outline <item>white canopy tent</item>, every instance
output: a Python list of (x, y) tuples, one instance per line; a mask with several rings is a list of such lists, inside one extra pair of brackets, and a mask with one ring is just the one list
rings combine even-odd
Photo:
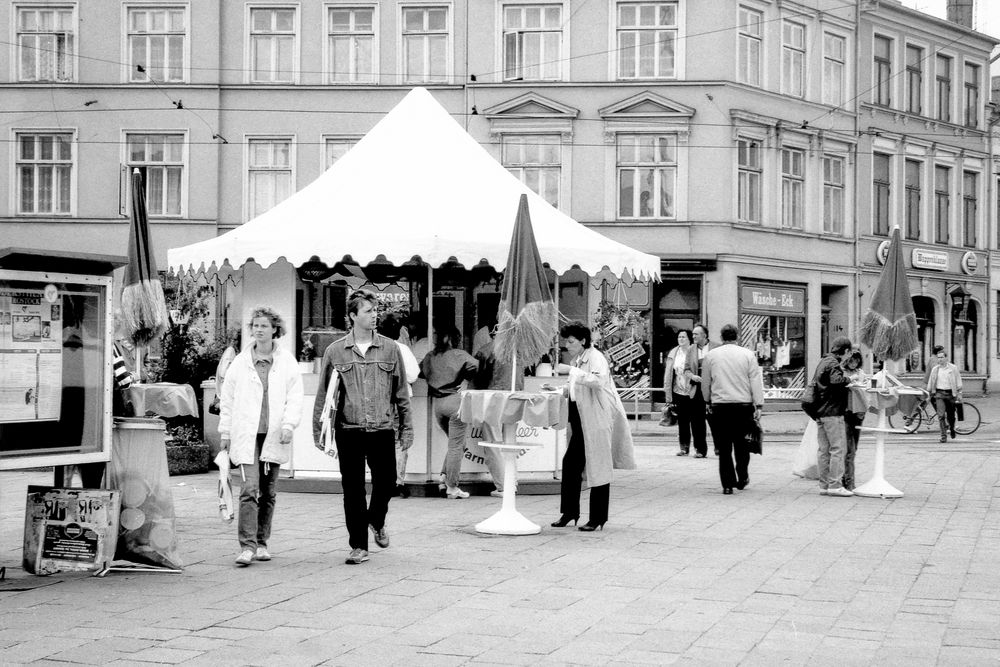
[(392, 264), (401, 265), (416, 257), (434, 268), (454, 258), (467, 268), (484, 261), (499, 270), (505, 266), (520, 195), (526, 192), (540, 256), (559, 275), (577, 266), (592, 276), (606, 268), (619, 277), (627, 272), (639, 280), (659, 279), (660, 258), (634, 250), (587, 228), (555, 208), (510, 174), (451, 117), (426, 89), (415, 88), (348, 152), (312, 183), (262, 215), (219, 237), (168, 251), (168, 265), (173, 271), (210, 270), (227, 262), (237, 270), (251, 258), (264, 269), (283, 257), (296, 267), (316, 256), (331, 267), (348, 255), (362, 267), (383, 255)]

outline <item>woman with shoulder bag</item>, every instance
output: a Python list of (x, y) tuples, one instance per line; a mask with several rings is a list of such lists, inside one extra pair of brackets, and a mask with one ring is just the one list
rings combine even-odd
[(680, 330), (677, 334), (677, 346), (671, 350), (666, 359), (664, 381), (664, 387), (668, 409), (672, 408), (677, 420), (680, 449), (676, 456), (688, 456), (693, 433), (695, 441), (696, 458), (706, 457), (705, 420), (693, 418), (693, 400), (698, 388), (696, 382), (699, 378), (695, 377), (692, 369), (697, 368), (697, 348), (691, 344), (691, 336), (688, 330)]

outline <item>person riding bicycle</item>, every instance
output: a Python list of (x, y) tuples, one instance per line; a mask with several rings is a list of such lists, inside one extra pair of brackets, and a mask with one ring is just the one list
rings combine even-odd
[(955, 424), (956, 420), (956, 402), (961, 403), (962, 399), (962, 378), (957, 366), (950, 362), (943, 346), (939, 345), (932, 348), (936, 361), (929, 374), (926, 389), (931, 396), (939, 417), (940, 431), (940, 442), (946, 442), (948, 433), (953, 440), (956, 436)]

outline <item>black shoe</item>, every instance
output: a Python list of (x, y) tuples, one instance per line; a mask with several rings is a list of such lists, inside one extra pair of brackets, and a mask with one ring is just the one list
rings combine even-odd
[(699, 452), (694, 455), (694, 458), (706, 458), (706, 453), (700, 452)]
[(943, 433), (940, 437), (940, 442), (943, 443), (947, 442), (947, 436), (944, 434)]
[(743, 490), (747, 486), (749, 482), (749, 478), (746, 479), (741, 481), (739, 481), (735, 484), (735, 488), (739, 490)]
[(602, 521), (598, 523), (594, 523), (589, 521), (582, 526), (577, 527), (579, 531), (588, 532), (592, 532), (600, 528), (603, 532), (603, 527), (606, 521)]
[(950, 431), (950, 435), (951, 439), (955, 439), (957, 434), (956, 435), (956, 430), (953, 428), (951, 428)]
[(578, 521), (578, 517), (571, 517), (567, 515), (562, 515), (560, 519), (556, 521), (551, 523), (551, 526), (559, 528), (566, 527), (569, 523), (571, 521), (576, 525)]
[(729, 487), (727, 487), (723, 489), (723, 494), (726, 495), (732, 495), (733, 493), (733, 489)]
[(688, 456), (689, 452), (684, 450), (683, 450), (676, 452), (676, 456)]

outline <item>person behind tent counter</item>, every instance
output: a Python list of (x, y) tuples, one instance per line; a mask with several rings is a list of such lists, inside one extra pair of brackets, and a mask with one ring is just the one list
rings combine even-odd
[(228, 450), (231, 463), (240, 468), (242, 483), (239, 502), (238, 537), (241, 551), (235, 562), (241, 566), (250, 565), (253, 560), (266, 561), (272, 559), (268, 547), (276, 501), (277, 482), (280, 466), (289, 461), (294, 430), (300, 421), (303, 401), (303, 383), (297, 362), (292, 353), (274, 343), (287, 331), (282, 318), (274, 309), (258, 305), (250, 315), (251, 342), (231, 363), (223, 381), (219, 427), (221, 449)]

